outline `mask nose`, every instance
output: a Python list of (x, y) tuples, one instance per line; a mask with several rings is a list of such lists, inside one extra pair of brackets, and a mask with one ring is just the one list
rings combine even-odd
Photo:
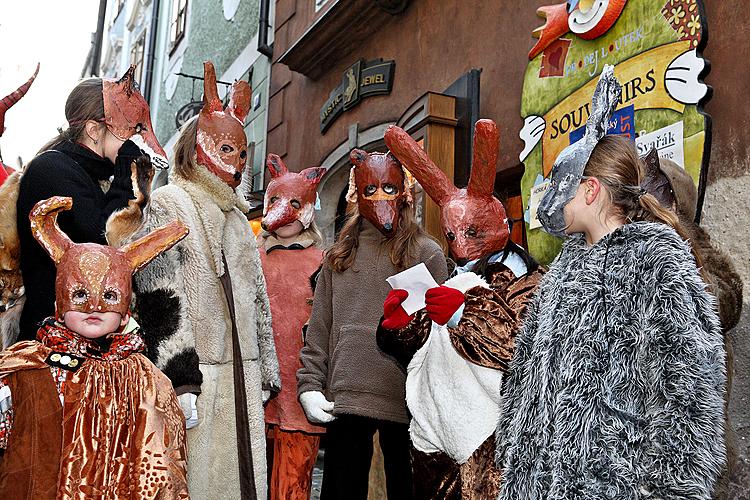
[(393, 227), (391, 223), (385, 223), (383, 226), (384, 230), (388, 233), (391, 233), (393, 229)]

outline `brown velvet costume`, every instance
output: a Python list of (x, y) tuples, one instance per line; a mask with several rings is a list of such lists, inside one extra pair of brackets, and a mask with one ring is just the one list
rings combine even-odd
[(86, 358), (77, 370), (69, 373), (63, 389), (64, 403), (62, 407), (47, 360), (53, 350), (40, 343), (27, 341), (16, 344), (0, 355), (0, 376), (9, 385), (14, 398), (14, 425), (8, 450), (0, 461), (0, 499), (82, 499), (86, 498), (119, 499), (188, 498), (185, 471), (186, 458), (184, 421), (169, 380), (141, 354), (135, 352), (117, 362)]
[[(462, 318), (455, 328), (448, 328), (451, 342), (461, 357), (477, 365), (506, 372), (513, 353), (515, 336), (520, 327), (527, 306), (542, 276), (542, 270), (536, 270), (517, 278), (511, 270), (501, 263), (488, 264), (484, 277), (491, 288), (475, 287), (465, 292), (466, 300)], [(444, 452), (426, 453), (412, 448), (412, 461), (416, 499), (432, 499), (437, 498), (470, 500), (497, 497), (500, 481), (500, 473), (494, 462), (495, 445), (494, 435), (490, 435), (466, 462), (459, 465)], [(423, 310), (418, 312), (413, 320), (401, 330), (393, 331), (379, 327), (377, 335), (378, 346), (385, 352), (395, 357), (406, 367), (414, 355), (426, 341), (431, 332), (432, 322)]]

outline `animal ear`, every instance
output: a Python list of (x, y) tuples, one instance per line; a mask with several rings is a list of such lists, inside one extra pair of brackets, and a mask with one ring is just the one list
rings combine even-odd
[(244, 121), (250, 109), (251, 93), (250, 85), (245, 80), (235, 81), (232, 87), (232, 92), (229, 104), (226, 110), (241, 123), (244, 125)]
[(270, 152), (267, 157), (266, 164), (272, 178), (276, 178), (288, 172), (288, 169), (282, 159), (277, 155)]
[(364, 164), (366, 160), (368, 155), (365, 151), (358, 149), (353, 149), (350, 153), (350, 157), (351, 163), (357, 166), (360, 166)]
[(316, 186), (319, 184), (327, 170), (326, 168), (322, 167), (310, 167), (305, 169), (299, 174), (303, 176), (305, 181), (310, 183)]
[(219, 98), (217, 88), (215, 70), (213, 65), (210, 61), (204, 62), (204, 105), (200, 113), (208, 115), (213, 112), (223, 111), (223, 106), (221, 101)]
[(481, 195), (492, 195), (494, 190), (494, 185), (499, 145), (499, 131), (497, 126), (493, 120), (483, 119), (476, 122), (474, 132), (473, 155), (470, 177), (467, 191), (472, 194)]
[(117, 81), (117, 85), (121, 87), (122, 91), (127, 95), (130, 96), (133, 92), (138, 90), (138, 86), (134, 76), (135, 72), (135, 65), (131, 65), (122, 77)]
[(396, 157), (399, 161), (420, 183), (422, 187), (437, 204), (441, 205), (455, 193), (457, 189), (448, 177), (435, 165), (421, 146), (401, 128), (396, 126), (389, 126), (384, 135), (384, 139), (391, 155)]
[(180, 221), (174, 221), (161, 227), (126, 245), (120, 249), (125, 255), (131, 266), (133, 272), (138, 271), (150, 262), (160, 254), (168, 250), (186, 236), (190, 230)]
[(652, 148), (642, 159), (645, 165), (645, 174), (640, 186), (657, 199), (661, 205), (671, 209), (675, 199), (669, 178), (661, 168), (658, 152), (656, 148)]
[(29, 217), (31, 225), (31, 230), (34, 237), (47, 252), (56, 264), (60, 262), (65, 252), (74, 244), (66, 234), (61, 231), (57, 222), (57, 217), (59, 212), (71, 209), (73, 203), (72, 198), (55, 196), (51, 198), (39, 201), (30, 212)]

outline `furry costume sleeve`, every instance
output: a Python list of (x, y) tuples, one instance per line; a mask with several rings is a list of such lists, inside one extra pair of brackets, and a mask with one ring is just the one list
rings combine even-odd
[(317, 275), (312, 310), (306, 334), (305, 343), (300, 354), (302, 366), (297, 372), (298, 388), (298, 395), (310, 391), (318, 391), (323, 392), (326, 388), (326, 383), (328, 374), (329, 352), (329, 338), (332, 326), (332, 308), (331, 269), (328, 264), (324, 264)]
[[(178, 395), (188, 392), (199, 394), (203, 378), (199, 368), (199, 360), (195, 346), (194, 330), (187, 311), (187, 302), (184, 291), (183, 248), (181, 243), (157, 257), (151, 264), (135, 275), (134, 283), (136, 296), (135, 309), (147, 346), (148, 356), (170, 379)], [(176, 211), (165, 207), (162, 198), (153, 197), (149, 205), (147, 221), (143, 229), (147, 231), (177, 219)]]
[(259, 254), (257, 250), (253, 254), (253, 266), (257, 269), (256, 276), (256, 297), (255, 301), (256, 309), (257, 335), (259, 347), (260, 363), (263, 390), (271, 390), (277, 392), (281, 391), (281, 379), (272, 326), (272, 319), (270, 303), (268, 297), (266, 283)]
[(650, 492), (649, 496), (666, 499), (711, 498), (715, 482), (725, 460), (725, 446), (723, 436), (724, 391), (725, 387), (724, 352), (720, 326), (713, 297), (705, 291), (705, 285), (700, 278), (686, 244), (680, 240), (671, 242), (672, 252), (683, 252), (682, 259), (664, 259), (654, 254), (655, 284), (649, 309), (650, 345), (643, 352), (645, 358), (642, 362), (651, 386), (646, 409), (647, 434), (651, 446), (647, 449), (641, 469), (643, 473), (643, 489)]

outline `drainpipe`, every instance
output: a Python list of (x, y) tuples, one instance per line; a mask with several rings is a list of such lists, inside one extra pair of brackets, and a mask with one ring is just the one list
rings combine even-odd
[(99, 76), (99, 70), (103, 39), (104, 24), (107, 0), (100, 0), (96, 35), (95, 33), (94, 49), (91, 61), (91, 76)]
[(273, 44), (269, 45), (268, 42), (268, 31), (270, 28), (269, 20), (270, 6), (270, 0), (261, 0), (260, 7), (258, 44), (257, 49), (260, 53), (271, 59), (273, 54)]
[(149, 38), (149, 53), (144, 74), (144, 97), (150, 107), (153, 103), (151, 101), (151, 95), (154, 79), (153, 74), (156, 51), (157, 35), (159, 16), (160, 4), (160, 0), (154, 0)]

